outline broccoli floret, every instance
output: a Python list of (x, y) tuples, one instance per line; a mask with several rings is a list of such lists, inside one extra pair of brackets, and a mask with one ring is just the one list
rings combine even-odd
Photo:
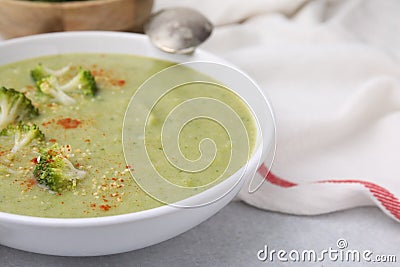
[(86, 70), (80, 69), (79, 73), (71, 80), (67, 83), (62, 86), (61, 85), (61, 90), (66, 92), (71, 91), (79, 91), (79, 90), (85, 95), (89, 96), (93, 96), (96, 94), (97, 90), (97, 86), (94, 77), (90, 71)]
[[(75, 92), (83, 94), (87, 96), (94, 97), (98, 89), (96, 82), (93, 75), (89, 70), (85, 70), (80, 68), (77, 75), (70, 79), (65, 77), (64, 74), (71, 68), (68, 66), (63, 68), (59, 70), (51, 70), (40, 64), (31, 71), (31, 76), (35, 82), (37, 89), (45, 94), (49, 95), (56, 100), (56, 101), (66, 105), (74, 104), (76, 101), (71, 97), (64, 92)], [(66, 79), (70, 80), (64, 84), (60, 85), (59, 80), (65, 81)]]
[(29, 124), (20, 123), (16, 125), (10, 125), (6, 128), (4, 129), (0, 132), (0, 136), (14, 136), (14, 145), (12, 149), (11, 150), (11, 155), (15, 154), (17, 152), (22, 148), (30, 144), (35, 139), (39, 141), (44, 140), (44, 134), (42, 133), (37, 125), (29, 123)]
[(35, 82), (36, 83), (42, 79), (49, 75), (49, 74), (45, 72), (42, 65), (40, 63), (39, 65), (35, 67), (35, 68), (31, 70), (31, 76), (32, 78)]
[(0, 90), (0, 129), (4, 128), (8, 125), (15, 122), (23, 120), (32, 118), (39, 115), (38, 108), (34, 107), (30, 99), (26, 97), (23, 93), (17, 91), (11, 88), (9, 89), (2, 87)]
[(31, 70), (31, 76), (35, 83), (39, 82), (40, 81), (44, 78), (48, 76), (51, 76), (60, 77), (70, 70), (70, 65), (68, 65), (58, 70), (54, 70), (46, 67), (39, 63), (35, 68)]
[(38, 83), (37, 81), (37, 85), (40, 91), (47, 95), (48, 95), (55, 99), (56, 101), (61, 103), (65, 105), (70, 105), (76, 103), (75, 99), (69, 96), (61, 90), (59, 85), (55, 76), (47, 76), (39, 81)]
[(45, 186), (52, 191), (57, 192), (63, 192), (61, 191), (75, 188), (78, 180), (82, 179), (86, 176), (86, 172), (84, 170), (76, 169), (73, 164), (69, 160), (64, 149), (56, 144), (47, 149), (41, 149), (39, 157), (37, 159), (37, 163), (33, 173), (38, 183)]

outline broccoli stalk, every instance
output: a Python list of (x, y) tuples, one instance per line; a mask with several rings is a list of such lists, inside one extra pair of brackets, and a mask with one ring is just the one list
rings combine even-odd
[(0, 129), (4, 128), (8, 125), (15, 122), (23, 120), (32, 118), (39, 115), (39, 113), (37, 108), (33, 106), (31, 100), (24, 95), (24, 94), (13, 89), (8, 89), (3, 86), (0, 90)]
[(20, 123), (16, 125), (10, 125), (6, 128), (4, 129), (0, 132), (0, 136), (14, 136), (14, 145), (12, 149), (11, 150), (11, 155), (15, 154), (16, 153), (22, 148), (30, 144), (35, 139), (39, 141), (44, 140), (44, 135), (40, 130), (38, 126), (34, 124), (26, 124)]
[(49, 76), (44, 78), (39, 82), (37, 84), (39, 89), (44, 93), (51, 96), (59, 102), (65, 105), (70, 105), (76, 103), (75, 99), (71, 97), (66, 94), (61, 90), (55, 77), (56, 76)]
[(38, 183), (45, 186), (52, 191), (59, 192), (66, 190), (75, 188), (78, 180), (82, 179), (86, 176), (86, 172), (84, 170), (76, 169), (73, 164), (69, 161), (68, 157), (62, 147), (60, 147), (56, 144), (48, 149), (42, 149), (38, 158), (37, 159), (37, 164), (33, 172), (34, 175)]
[(67, 73), (70, 69), (70, 65), (68, 65), (58, 70), (54, 70), (46, 67), (41, 64), (38, 64), (35, 68), (31, 70), (31, 76), (35, 82), (38, 82), (44, 78), (48, 76), (51, 76), (60, 77)]
[(35, 81), (37, 89), (50, 96), (56, 100), (56, 101), (66, 105), (74, 104), (76, 100), (69, 96), (64, 92), (76, 92), (81, 93), (87, 96), (94, 97), (98, 89), (93, 74), (88, 70), (84, 70), (80, 68), (78, 74), (62, 85), (59, 84), (59, 80), (65, 80), (65, 74), (69, 71), (70, 67), (68, 66), (63, 68), (59, 70), (51, 70), (40, 64), (31, 71), (31, 78)]

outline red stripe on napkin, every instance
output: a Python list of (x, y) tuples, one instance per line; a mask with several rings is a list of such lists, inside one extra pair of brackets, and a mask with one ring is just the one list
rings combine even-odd
[(326, 180), (324, 181), (318, 181), (321, 183), (354, 183), (362, 185), (373, 195), (375, 199), (379, 201), (382, 206), (388, 211), (398, 220), (400, 220), (400, 202), (391, 192), (384, 188), (373, 183), (360, 180)]
[(266, 164), (262, 164), (258, 170), (259, 174), (272, 184), (282, 187), (286, 188), (290, 187), (297, 186), (297, 184), (280, 178), (276, 176), (271, 172), (269, 170), (265, 165)]
[[(393, 217), (400, 222), (400, 202), (398, 198), (388, 190), (382, 187), (370, 182), (359, 180), (323, 180), (321, 181), (317, 181), (317, 183), (337, 183), (350, 184), (350, 183), (363, 185), (362, 186), (369, 190), (374, 199), (380, 203), (382, 207), (386, 209), (389, 213)], [(298, 186), (298, 184), (288, 181), (277, 176), (270, 172), (268, 168), (263, 163), (258, 170), (259, 174), (272, 184), (285, 188), (289, 188), (291, 187)]]

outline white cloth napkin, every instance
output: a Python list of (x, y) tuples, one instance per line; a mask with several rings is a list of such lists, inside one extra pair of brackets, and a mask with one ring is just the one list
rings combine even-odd
[(319, 214), (359, 206), (376, 205), (395, 220), (400, 220), (400, 105), (400, 0), (317, 0), (313, 1), (299, 0), (226, 0), (222, 1), (208, 0), (157, 0), (155, 9), (171, 6), (187, 6), (201, 10), (217, 27), (210, 39), (202, 48), (228, 59), (248, 73), (261, 87), (268, 96), (275, 112), (277, 127), (277, 146), (276, 157), (270, 175), (263, 165), (258, 174), (266, 177), (266, 181), (256, 193), (248, 194), (246, 186), (238, 196), (244, 201), (259, 208), (295, 214)]

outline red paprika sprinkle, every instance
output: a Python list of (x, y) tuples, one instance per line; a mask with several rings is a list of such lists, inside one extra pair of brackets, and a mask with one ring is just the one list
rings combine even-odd
[(27, 185), (29, 186), (27, 187), (32, 187), (32, 186), (37, 184), (37, 180), (35, 179), (29, 179)]
[(112, 206), (106, 205), (100, 205), (100, 209), (102, 209), (104, 211), (108, 211), (111, 207)]
[(81, 121), (74, 119), (69, 118), (65, 118), (63, 119), (59, 119), (57, 122), (57, 124), (62, 126), (65, 129), (70, 129), (77, 128), (81, 123)]

